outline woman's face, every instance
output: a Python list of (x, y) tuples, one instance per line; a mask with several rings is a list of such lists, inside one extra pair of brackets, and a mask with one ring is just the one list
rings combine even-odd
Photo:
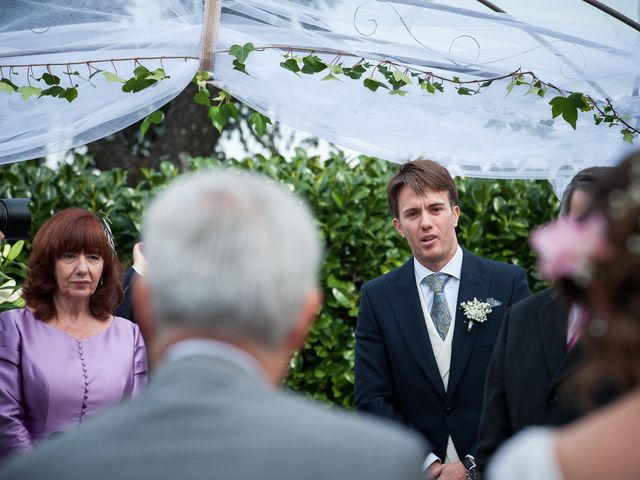
[(71, 299), (88, 299), (95, 291), (101, 278), (104, 262), (101, 256), (97, 254), (83, 252), (79, 253), (67, 252), (62, 255), (56, 262), (55, 267), (55, 276), (57, 284), (58, 293), (64, 297)]

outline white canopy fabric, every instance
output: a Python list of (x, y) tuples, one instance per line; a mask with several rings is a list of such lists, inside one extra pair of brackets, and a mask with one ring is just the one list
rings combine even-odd
[[(224, 0), (214, 53), (213, 80), (237, 98), (270, 117), (341, 146), (399, 163), (422, 155), (444, 164), (455, 174), (478, 177), (550, 179), (560, 188), (579, 168), (614, 163), (629, 145), (621, 140), (620, 128), (594, 124), (591, 112), (580, 114), (575, 130), (560, 118), (552, 119), (549, 101), (557, 93), (549, 92), (544, 98), (525, 94), (529, 87), (517, 86), (507, 96), (508, 79), (497, 81), (474, 96), (459, 96), (452, 84), (444, 84), (444, 93), (429, 94), (414, 82), (404, 97), (366, 89), (360, 79), (320, 80), (326, 75), (296, 75), (279, 66), (289, 48), (300, 56), (314, 50), (326, 61), (335, 61), (335, 52), (345, 52), (339, 61), (348, 67), (363, 58), (373, 65), (388, 59), (398, 65), (461, 80), (480, 80), (509, 74), (518, 70), (534, 72), (537, 77), (567, 91), (584, 93), (605, 104), (607, 98), (634, 128), (640, 126), (640, 32), (581, 0), (493, 1), (507, 13), (497, 13), (476, 0), (429, 1), (423, 0)], [(121, 0), (4, 0), (0, 16), (0, 74), (15, 84), (47, 87), (37, 80), (48, 69), (60, 77), (63, 88), (78, 83), (78, 97), (71, 103), (59, 98), (28, 98), (0, 91), (0, 163), (24, 160), (81, 145), (112, 133), (140, 119), (181, 92), (199, 68), (206, 8), (202, 0), (164, 0), (152, 2)], [(170, 77), (136, 94), (121, 92), (121, 83), (108, 82), (103, 74), (88, 75), (101, 68), (128, 79), (138, 62), (151, 70), (162, 66)], [(251, 42), (257, 47), (279, 47), (251, 53), (246, 63), (248, 75), (233, 69), (229, 46)], [(605, 3), (635, 21), (640, 14), (637, 0), (612, 0)], [(81, 77), (65, 75), (63, 71), (77, 71)]]

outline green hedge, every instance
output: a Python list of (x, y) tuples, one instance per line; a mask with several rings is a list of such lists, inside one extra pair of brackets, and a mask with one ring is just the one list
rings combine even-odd
[[(410, 256), (410, 250), (393, 229), (386, 202), (386, 182), (396, 166), (367, 156), (349, 161), (340, 153), (333, 153), (326, 159), (308, 156), (300, 148), (291, 159), (258, 156), (242, 160), (192, 159), (188, 170), (229, 166), (259, 172), (283, 183), (307, 200), (315, 214), (324, 239), (326, 254), (320, 281), (325, 293), (325, 303), (304, 350), (294, 358), (287, 382), (291, 388), (318, 399), (347, 406), (352, 404), (354, 341), (353, 335), (359, 300), (359, 289), (363, 283), (400, 265)], [(0, 184), (6, 186), (2, 197), (26, 196), (32, 198), (33, 232), (54, 212), (70, 206), (80, 206), (96, 212), (102, 211), (110, 218), (118, 252), (125, 265), (130, 262), (131, 250), (139, 235), (143, 210), (155, 193), (180, 172), (171, 163), (164, 163), (159, 170), (143, 170), (144, 180), (134, 188), (126, 187), (126, 174), (118, 170), (103, 172), (94, 169), (90, 158), (77, 156), (74, 162), (55, 171), (34, 161), (0, 167)], [(461, 179), (457, 182), (460, 190), (462, 213), (458, 230), (459, 242), (477, 254), (518, 264), (531, 272), (534, 259), (527, 242), (528, 230), (557, 214), (558, 203), (549, 184), (545, 182)], [(29, 243), (16, 260), (0, 263), (0, 272), (11, 271), (14, 278), (22, 276)], [(532, 274), (529, 281), (536, 291), (543, 284)]]

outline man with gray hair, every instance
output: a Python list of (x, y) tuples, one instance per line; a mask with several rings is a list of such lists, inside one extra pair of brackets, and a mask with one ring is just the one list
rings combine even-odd
[(145, 276), (135, 288), (141, 321), (151, 313), (154, 320), (154, 352), (160, 364), (146, 393), (39, 447), (34, 453), (15, 458), (0, 473), (0, 479), (45, 478), (52, 480), (93, 479), (252, 479), (421, 479), (421, 464), (427, 448), (417, 436), (391, 424), (334, 412), (273, 388), (283, 380), (292, 352), (301, 347), (322, 300), (316, 281), (322, 250), (312, 216), (302, 202), (276, 184), (254, 176), (227, 171), (180, 178), (154, 201), (145, 219), (144, 239), (147, 262)]

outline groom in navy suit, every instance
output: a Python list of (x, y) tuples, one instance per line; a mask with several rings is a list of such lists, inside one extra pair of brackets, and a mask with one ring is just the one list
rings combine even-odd
[[(399, 421), (421, 432), (435, 448), (425, 461), (425, 468), (434, 478), (473, 478), (475, 467), (473, 452), (482, 404), (482, 396), (487, 367), (505, 310), (512, 304), (530, 295), (525, 272), (519, 267), (478, 257), (458, 245), (456, 231), (460, 211), (456, 186), (448, 170), (431, 160), (417, 160), (403, 164), (391, 179), (387, 187), (388, 199), (395, 229), (408, 243), (414, 255), (404, 265), (363, 285), (356, 331), (355, 391), (356, 408)], [(462, 306), (465, 301), (471, 308), (466, 313)], [(490, 308), (488, 315), (481, 310)]]

